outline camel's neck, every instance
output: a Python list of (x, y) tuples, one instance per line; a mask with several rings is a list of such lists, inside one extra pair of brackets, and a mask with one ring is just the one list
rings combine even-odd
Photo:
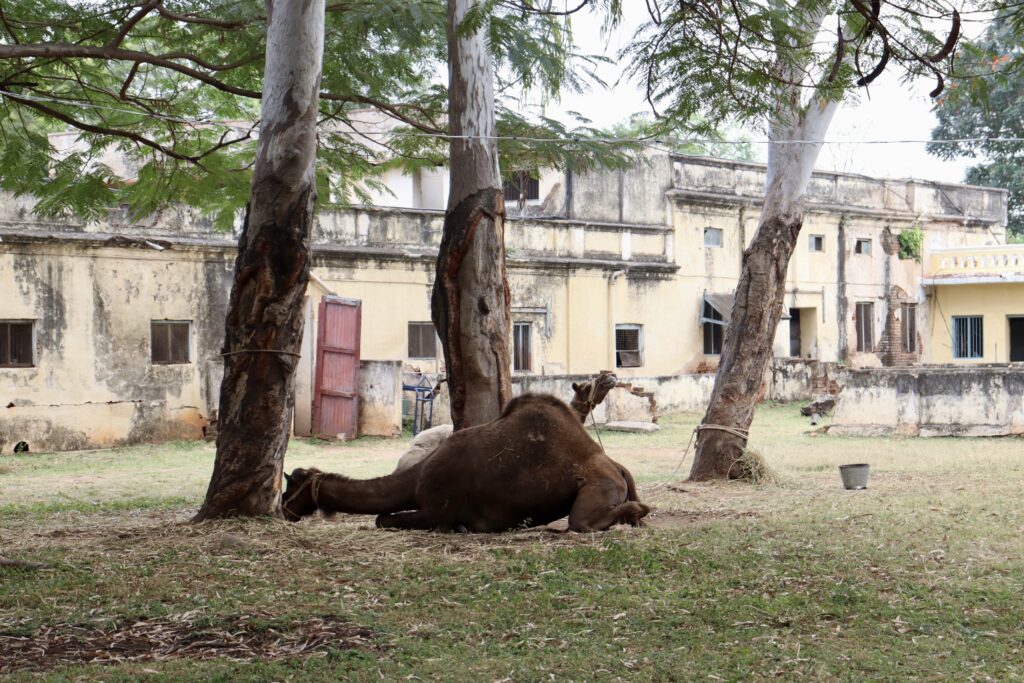
[(591, 410), (591, 406), (588, 402), (575, 398), (570, 402), (570, 406), (579, 417), (581, 422), (585, 423), (588, 416)]
[(416, 509), (415, 490), (420, 468), (418, 465), (387, 476), (366, 480), (356, 480), (338, 475), (330, 475), (322, 478), (317, 493), (318, 507), (326, 512), (338, 512), (360, 514), (381, 514)]

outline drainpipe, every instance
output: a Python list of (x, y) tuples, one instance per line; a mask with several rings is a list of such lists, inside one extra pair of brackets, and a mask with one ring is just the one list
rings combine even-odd
[[(615, 329), (614, 286), (616, 279), (627, 272), (624, 270), (612, 271), (608, 278), (608, 297), (607, 304), (608, 326), (610, 337), (609, 352), (610, 362), (609, 369), (613, 370), (616, 368), (615, 347)], [(594, 371), (601, 371), (601, 367)]]
[(838, 334), (838, 352), (840, 361), (846, 361), (849, 356), (848, 334), (847, 330), (848, 312), (848, 304), (846, 294), (846, 248), (845, 231), (848, 220), (847, 214), (843, 214), (840, 218), (838, 226), (837, 243), (837, 314), (836, 318)]

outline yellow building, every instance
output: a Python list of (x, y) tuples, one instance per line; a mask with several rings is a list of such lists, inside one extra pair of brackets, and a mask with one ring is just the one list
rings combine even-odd
[[(512, 216), (506, 225), (516, 382), (564, 395), (571, 379), (608, 368), (654, 392), (660, 409), (698, 409), (707, 400), (729, 316), (743, 251), (756, 229), (765, 174), (762, 165), (658, 153), (632, 171), (573, 175), (553, 172), (507, 194)], [(124, 224), (116, 212), (105, 222), (36, 219), (28, 200), (2, 196), (0, 204), (0, 406), (0, 451), (24, 440), (37, 448), (81, 448), (159, 439), (195, 437), (218, 403), (224, 316), (237, 236), (214, 234), (187, 210), (167, 211), (142, 223)], [(935, 331), (959, 316), (983, 315), (984, 361), (1006, 360), (1016, 325), (1011, 317), (997, 330), (995, 309), (971, 308), (972, 291), (1000, 293), (1002, 304), (1020, 296), (991, 283), (949, 286), (926, 279), (919, 261), (899, 258), (895, 243), (900, 232), (918, 227), (925, 234), (923, 261), (930, 265), (948, 249), (990, 249), (1005, 240), (1006, 193), (1000, 190), (819, 172), (812, 180), (804, 229), (789, 269), (785, 314), (775, 341), (775, 356), (862, 366), (949, 360), (950, 338)], [(296, 385), (295, 432), (309, 434), (315, 377), (316, 310), (322, 296), (334, 295), (362, 301), (360, 350), (364, 366), (362, 432), (393, 432), (403, 368), (420, 370), (435, 378), (443, 372), (428, 307), (443, 219), (441, 211), (400, 207), (322, 208), (315, 228), (313, 274), (307, 302), (307, 333)], [(417, 205), (443, 205), (443, 198), (424, 195), (439, 182), (410, 180)], [(1023, 272), (1019, 265), (1007, 265), (1010, 278)]]
[(997, 247), (982, 247), (933, 250), (929, 258), (923, 282), (927, 293), (931, 362), (960, 364), (1024, 362), (1024, 245), (1006, 245)]

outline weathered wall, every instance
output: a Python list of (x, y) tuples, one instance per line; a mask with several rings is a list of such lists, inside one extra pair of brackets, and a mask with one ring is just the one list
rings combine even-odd
[(358, 388), (359, 400), (358, 433), (362, 436), (399, 436), (402, 431), (401, 400), (402, 383), (401, 379), (402, 369), (402, 361), (388, 361), (360, 360)]
[(813, 400), (822, 396), (838, 394), (844, 386), (849, 369), (836, 363), (813, 360), (776, 358), (770, 369), (770, 385), (767, 395), (774, 401), (785, 402)]
[(1024, 367), (1002, 365), (966, 368), (947, 366), (853, 370), (847, 374), (843, 391), (838, 397), (835, 415), (829, 430), (829, 434), (870, 436), (896, 434), (912, 436), (981, 436), (1024, 435)]
[[(0, 319), (35, 320), (35, 364), (29, 368), (0, 368), (0, 438), (7, 441), (27, 440), (31, 447), (50, 450), (117, 445), (155, 439), (200, 437), (204, 417), (209, 415), (210, 397), (202, 370), (208, 362), (219, 360), (231, 263), (217, 250), (183, 248), (177, 252), (101, 247), (85, 249), (62, 243), (13, 243), (6, 239), (0, 257)], [(162, 320), (190, 321), (190, 364), (152, 365), (150, 351), (150, 322)]]

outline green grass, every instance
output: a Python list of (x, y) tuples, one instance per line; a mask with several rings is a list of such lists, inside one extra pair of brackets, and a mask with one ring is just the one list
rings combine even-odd
[[(783, 478), (780, 486), (662, 484), (678, 463), (697, 416), (667, 416), (656, 435), (600, 433), (607, 450), (639, 476), (642, 497), (656, 506), (650, 530), (621, 529), (597, 535), (553, 535), (535, 529), (511, 534), (466, 536), (378, 531), (367, 517), (344, 516), (292, 525), (275, 521), (230, 521), (194, 526), (185, 523), (202, 496), (213, 455), (207, 444), (178, 444), (103, 452), (4, 458), (0, 554), (50, 564), (49, 570), (0, 572), (0, 667), (4, 662), (4, 636), (44, 639), (54, 632), (123, 632), (152, 620), (187, 620), (197, 630), (221, 628), (246, 614), (263, 628), (284, 631), (312, 617), (329, 617), (370, 630), (369, 647), (325, 646), (316, 656), (244, 661), (186, 659), (58, 666), (41, 673), (52, 680), (132, 680), (160, 674), (160, 680), (437, 680), (468, 681), (761, 680), (1024, 680), (1024, 632), (1019, 605), (1024, 586), (1024, 520), (1019, 493), (1024, 483), (1024, 443), (1019, 439), (858, 439), (814, 434), (793, 406), (765, 406), (758, 415), (750, 443)], [(293, 443), (288, 466), (311, 464), (364, 477), (388, 471), (405, 443), (382, 442), (344, 444)], [(869, 491), (841, 491), (836, 464), (861, 461), (873, 465)], [(68, 490), (57, 486), (88, 475), (95, 479)], [(675, 480), (688, 471), (690, 454)], [(40, 674), (18, 673), (12, 681)]]

